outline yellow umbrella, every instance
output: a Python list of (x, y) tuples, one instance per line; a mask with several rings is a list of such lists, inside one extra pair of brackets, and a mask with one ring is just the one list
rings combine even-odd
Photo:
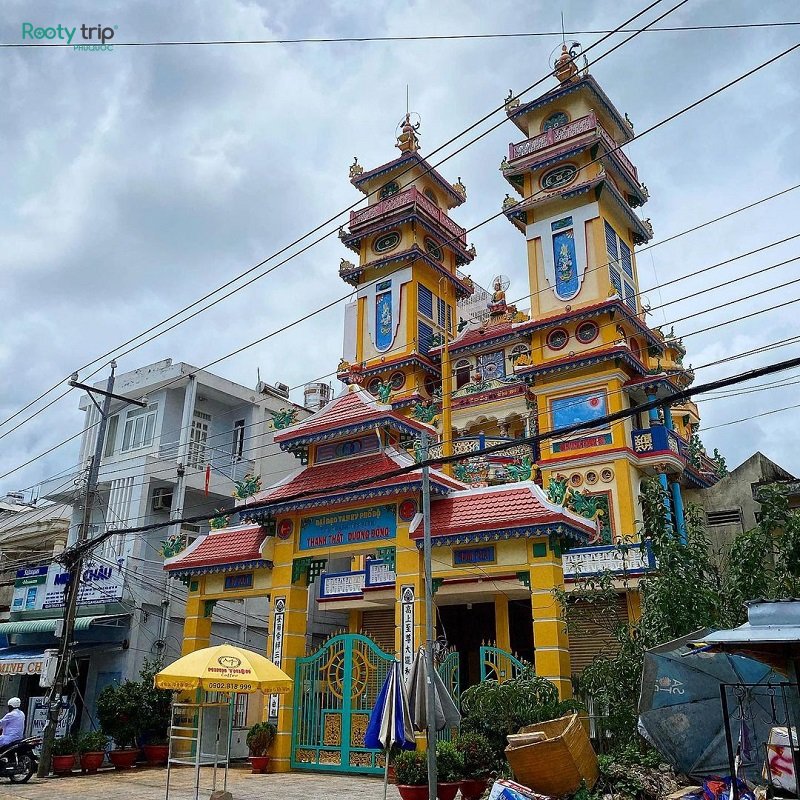
[(201, 688), (207, 691), (250, 693), (257, 692), (283, 694), (291, 691), (292, 679), (268, 659), (258, 653), (226, 644), (202, 649), (182, 657), (155, 675), (155, 684), (157, 688), (173, 690), (189, 690)]

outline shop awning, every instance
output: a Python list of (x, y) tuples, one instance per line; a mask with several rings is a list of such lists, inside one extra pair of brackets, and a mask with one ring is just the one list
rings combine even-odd
[[(45, 633), (54, 633), (60, 618), (51, 618), (6, 622), (0, 624), (0, 634)], [(77, 617), (75, 621), (75, 631), (88, 630), (91, 626), (108, 625), (115, 625), (127, 617), (127, 615), (104, 615), (96, 616)]]

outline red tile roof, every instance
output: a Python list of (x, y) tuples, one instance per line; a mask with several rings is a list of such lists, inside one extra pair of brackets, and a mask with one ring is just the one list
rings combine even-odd
[[(273, 502), (305, 492), (309, 493), (303, 500), (312, 499), (344, 483), (367, 480), (375, 476), (396, 470), (414, 463), (410, 458), (390, 448), (384, 452), (307, 467), (291, 475), (283, 482), (262, 492), (252, 499), (256, 502), (268, 501)], [(362, 487), (365, 491), (421, 481), (421, 470), (416, 469), (404, 474), (369, 484)], [(438, 471), (431, 469), (431, 480), (450, 489), (457, 490), (465, 488), (465, 484)], [(336, 489), (337, 494), (352, 493), (360, 489)]]
[(352, 386), (349, 391), (333, 400), (313, 415), (290, 427), (276, 433), (274, 438), (275, 442), (286, 442), (323, 432), (356, 425), (382, 421), (393, 416), (404, 425), (436, 436), (434, 427), (395, 413), (390, 405), (382, 405), (362, 387)]
[[(451, 342), (451, 348), (455, 350), (485, 341), (489, 342), (496, 338), (512, 333), (519, 328), (522, 323), (503, 322), (492, 326), (482, 326), (478, 328), (467, 329), (461, 337), (457, 338)], [(442, 348), (436, 348), (433, 352), (438, 352)]]
[[(567, 525), (579, 534), (594, 535), (595, 527), (591, 521), (549, 502), (540, 487), (530, 481), (513, 485), (503, 485), (457, 492), (447, 497), (433, 499), (431, 510), (431, 529), (433, 537), (494, 531), (531, 526)], [(411, 532), (412, 538), (421, 538), (423, 534), (422, 525)]]
[(164, 569), (168, 571), (182, 571), (219, 565), (262, 560), (262, 547), (267, 537), (263, 529), (257, 526), (239, 527), (211, 531), (206, 535), (199, 538), (184, 551), (165, 561)]

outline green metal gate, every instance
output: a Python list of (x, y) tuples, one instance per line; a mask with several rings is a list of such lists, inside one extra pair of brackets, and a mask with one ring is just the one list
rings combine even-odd
[[(454, 649), (446, 653), (446, 654), (436, 669), (444, 684), (457, 706), (459, 706), (460, 690), (460, 656), (458, 651)], [(450, 741), (458, 729), (447, 729), (437, 732), (437, 740), (443, 740)]]
[(528, 665), (516, 656), (493, 645), (485, 645), (480, 647), (480, 669), (481, 681), (488, 680), (495, 680), (501, 683), (516, 678)]
[(296, 660), (291, 765), (294, 769), (321, 771), (336, 771), (367, 774), (382, 774), (384, 753), (364, 748), (364, 736), (373, 706), (393, 659), (366, 636), (358, 634), (341, 634), (333, 637), (313, 655)]

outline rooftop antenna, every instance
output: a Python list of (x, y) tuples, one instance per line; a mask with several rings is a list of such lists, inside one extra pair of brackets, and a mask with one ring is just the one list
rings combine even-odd
[(562, 44), (565, 44), (566, 40), (565, 38), (564, 19), (564, 14), (562, 9), (561, 14), (561, 20), (562, 40)]
[(409, 84), (407, 84), (406, 87), (406, 115), (410, 114), (409, 107)]

